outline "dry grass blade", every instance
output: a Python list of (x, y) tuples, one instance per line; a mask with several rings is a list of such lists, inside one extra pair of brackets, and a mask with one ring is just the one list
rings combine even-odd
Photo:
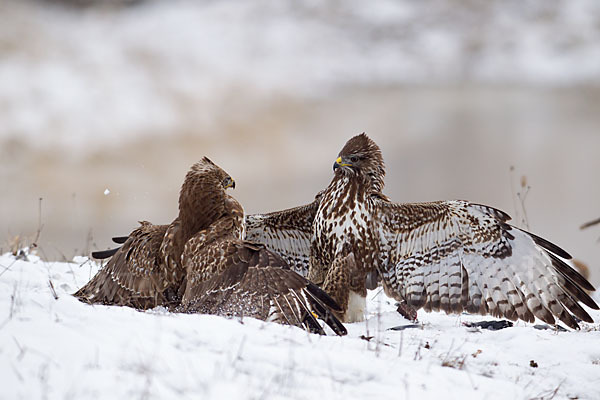
[(562, 384), (562, 381), (556, 388), (547, 390), (548, 391), (543, 392), (536, 396), (531, 398), (530, 400), (550, 400), (554, 398), (559, 390)]
[(49, 287), (53, 296), (55, 300), (58, 300), (59, 297), (58, 296), (55, 289), (53, 284), (51, 280), (50, 279), (48, 280), (49, 286)]
[(597, 219), (590, 221), (581, 225), (580, 228), (582, 230), (600, 223), (600, 218), (597, 218)]

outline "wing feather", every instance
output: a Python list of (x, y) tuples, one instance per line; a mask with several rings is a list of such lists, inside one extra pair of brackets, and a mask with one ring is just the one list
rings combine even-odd
[(141, 226), (133, 231), (127, 238), (122, 247), (116, 250), (106, 266), (102, 269), (83, 287), (77, 291), (74, 295), (84, 301), (90, 303), (110, 304), (131, 306), (137, 308), (145, 309), (164, 304), (165, 300), (160, 283), (163, 274), (160, 257), (160, 247), (168, 225), (153, 225), (144, 221)]
[(98, 259), (106, 259), (112, 257), (119, 249), (119, 247), (111, 249), (96, 251), (95, 251), (91, 253), (92, 257)]
[(249, 241), (263, 244), (270, 250), (280, 255), (292, 269), (304, 277), (308, 276), (308, 272), (313, 223), (319, 203), (319, 195), (315, 200), (309, 204), (285, 210), (264, 214), (245, 215), (246, 233), (245, 239)]
[(339, 335), (346, 335), (346, 330), (333, 314), (333, 310), (340, 310), (339, 305), (323, 291), (317, 288), (305, 278), (291, 270), (283, 258), (259, 244), (225, 238), (211, 242), (200, 247), (193, 246), (193, 238), (186, 246), (183, 262), (187, 270), (187, 287), (178, 311), (192, 313), (204, 313), (235, 317), (245, 316), (297, 326), (319, 334), (326, 334), (314, 315), (322, 319)]
[(394, 204), (384, 200), (378, 200), (380, 248), (388, 250), (387, 261), (380, 272), (386, 287), (397, 298), (417, 307), (456, 313), (464, 310), (531, 322), (535, 317), (552, 324), (557, 318), (572, 328), (578, 328), (577, 320), (592, 321), (589, 315), (578, 302), (597, 310), (597, 305), (585, 291), (594, 289), (590, 283), (562, 260), (571, 258), (567, 252), (545, 239), (509, 225), (510, 216), (492, 207), (460, 201), (451, 201), (411, 204)]

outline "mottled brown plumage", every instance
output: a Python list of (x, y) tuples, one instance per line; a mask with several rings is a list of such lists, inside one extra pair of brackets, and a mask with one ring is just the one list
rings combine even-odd
[(95, 254), (103, 257), (113, 255), (107, 266), (96, 275), (90, 283), (75, 294), (84, 301), (133, 306), (144, 309), (158, 305), (168, 305), (178, 312), (215, 314), (227, 316), (252, 317), (302, 327), (312, 332), (326, 334), (315, 317), (321, 318), (340, 336), (347, 332), (332, 312), (342, 310), (324, 291), (290, 269), (285, 260), (259, 244), (244, 241), (244, 214), (242, 206), (232, 197), (226, 194), (225, 189), (233, 185), (233, 180), (221, 169), (206, 158), (190, 170), (183, 184), (179, 201), (180, 209), (178, 218), (169, 226), (157, 226), (145, 223), (126, 238), (116, 238), (116, 242), (125, 242), (121, 248)]
[(123, 246), (117, 249), (99, 253), (100, 259), (107, 255), (112, 257), (106, 266), (96, 274), (91, 281), (74, 294), (84, 302), (121, 305), (144, 309), (150, 308), (160, 305), (169, 306), (178, 304), (183, 294), (185, 271), (181, 264), (181, 257), (185, 243), (197, 232), (206, 228), (224, 214), (226, 195), (224, 189), (233, 185), (233, 179), (206, 157), (192, 166), (187, 174), (180, 192), (178, 217), (169, 225), (154, 225), (148, 222), (144, 222), (126, 238), (117, 238), (116, 242), (123, 242)]
[(83, 301), (90, 303), (125, 305), (141, 309), (145, 309), (168, 303), (167, 299), (160, 288), (160, 282), (164, 280), (164, 270), (160, 255), (158, 250), (168, 227), (167, 225), (153, 225), (146, 221), (142, 221), (140, 227), (131, 232), (128, 239), (124, 244), (114, 255), (105, 268), (99, 271), (87, 284), (74, 294)]
[[(306, 248), (308, 233), (300, 238), (292, 238), (286, 233), (292, 230), (304, 232), (311, 231), (310, 252), (296, 257), (304, 260), (309, 257), (309, 279), (322, 286), (344, 309), (343, 317), (346, 322), (363, 319), (366, 278), (377, 270), (387, 294), (409, 307), (458, 313), (465, 311), (531, 321), (536, 317), (548, 323), (555, 323), (556, 317), (572, 328), (578, 328), (578, 319), (592, 323), (591, 317), (578, 302), (598, 310), (597, 304), (584, 292), (594, 288), (588, 281), (561, 260), (571, 258), (565, 251), (545, 240), (508, 224), (509, 216), (494, 208), (462, 201), (445, 201), (415, 204), (394, 204), (382, 193), (385, 171), (380, 149), (365, 133), (348, 140), (334, 164), (334, 176), (330, 184), (311, 205), (276, 213), (246, 217), (252, 229), (247, 232), (273, 251)], [(298, 224), (290, 223), (280, 230), (273, 226), (283, 214), (288, 222), (296, 220)], [(306, 222), (306, 209), (315, 217), (310, 223)], [(268, 235), (260, 234), (261, 226), (269, 226)], [(304, 215), (295, 219), (294, 213), (301, 209)]]
[(183, 265), (186, 270), (186, 289), (180, 306), (176, 309), (181, 312), (214, 314), (235, 317), (253, 317), (259, 319), (297, 326), (319, 334), (326, 334), (314, 316), (321, 318), (339, 335), (346, 335), (346, 330), (333, 314), (333, 310), (342, 310), (325, 292), (291, 269), (282, 257), (268, 250), (262, 245), (242, 240), (244, 229), (244, 210), (237, 201), (230, 197), (227, 201), (224, 215), (207, 228), (194, 235), (185, 245), (182, 260)]

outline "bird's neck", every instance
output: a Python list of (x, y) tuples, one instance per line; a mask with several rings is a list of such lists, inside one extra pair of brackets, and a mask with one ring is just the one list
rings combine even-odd
[(179, 217), (181, 224), (181, 230), (183, 238), (186, 241), (198, 232), (208, 227), (222, 216), (224, 212), (224, 196), (217, 192), (215, 193), (207, 191), (196, 193), (194, 196), (187, 196), (184, 198), (180, 198)]
[(368, 207), (369, 199), (367, 188), (362, 180), (354, 176), (346, 174), (337, 174), (324, 192), (320, 208), (324, 216), (334, 213), (344, 212), (353, 210), (360, 204)]
[(192, 219), (189, 217), (181, 218), (181, 214), (180, 212), (181, 224), (181, 237), (183, 242), (186, 242), (199, 231), (206, 228), (208, 225), (201, 223), (197, 220)]
[[(181, 229), (184, 240), (188, 240), (198, 232), (202, 230), (209, 229), (218, 222), (226, 229), (220, 231), (221, 234), (233, 237), (239, 239), (243, 238), (245, 227), (244, 216), (244, 212), (243, 208), (239, 202), (229, 195), (225, 195), (216, 201), (205, 203), (204, 206), (200, 206), (189, 209), (180, 209)], [(181, 216), (183, 212), (186, 216)]]
[(243, 239), (245, 236), (245, 232), (246, 228), (245, 223), (245, 212), (241, 204), (234, 198), (228, 195), (225, 201), (225, 215), (231, 218), (232, 223), (231, 234), (234, 238), (239, 239)]
[(347, 190), (351, 193), (356, 193), (352, 188), (357, 188), (356, 195), (361, 195), (367, 197), (369, 197), (373, 195), (382, 196), (381, 191), (383, 187), (383, 180), (375, 176), (368, 174), (352, 172), (346, 173), (342, 172), (336, 174), (329, 186), (329, 191), (334, 191), (342, 189)]

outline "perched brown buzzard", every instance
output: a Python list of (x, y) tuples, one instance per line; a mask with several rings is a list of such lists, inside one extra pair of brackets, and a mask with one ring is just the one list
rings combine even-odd
[(145, 222), (127, 237), (115, 238), (124, 245), (117, 249), (94, 253), (99, 258), (112, 257), (106, 266), (86, 285), (75, 294), (84, 302), (123, 305), (143, 309), (164, 305), (181, 312), (196, 312), (232, 316), (246, 316), (298, 326), (322, 334), (326, 333), (314, 317), (322, 318), (337, 334), (345, 334), (346, 330), (331, 312), (342, 310), (324, 291), (290, 269), (284, 260), (261, 245), (241, 240), (244, 230), (244, 214), (242, 206), (232, 197), (226, 194), (225, 189), (236, 186), (230, 176), (206, 157), (193, 166), (186, 176), (179, 197), (179, 215), (171, 225), (155, 225)]
[(536, 317), (552, 325), (557, 317), (571, 328), (578, 328), (578, 319), (593, 323), (588, 313), (580, 306), (580, 302), (596, 310), (598, 306), (583, 289), (593, 290), (593, 286), (561, 259), (571, 259), (568, 253), (546, 240), (508, 224), (509, 215), (492, 207), (461, 201), (444, 201), (414, 204), (394, 204), (382, 193), (385, 171), (380, 148), (369, 138), (362, 134), (348, 140), (334, 164), (334, 176), (329, 186), (308, 205), (269, 214), (247, 216), (247, 238), (260, 242), (279, 254), (299, 272), (308, 271), (308, 278), (329, 293), (344, 310), (343, 320), (349, 322), (364, 319), (366, 284), (374, 270), (381, 276), (386, 293), (410, 309), (443, 310), (449, 314), (465, 311), (533, 322)]

